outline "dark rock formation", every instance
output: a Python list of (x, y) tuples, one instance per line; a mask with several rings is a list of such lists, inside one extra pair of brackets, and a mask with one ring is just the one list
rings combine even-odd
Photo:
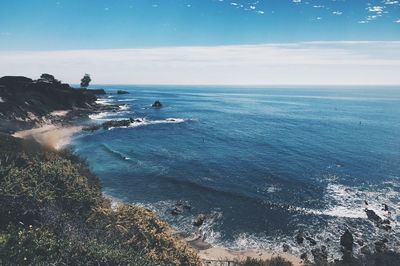
[(162, 106), (161, 102), (158, 100), (156, 100), (152, 105), (152, 107), (157, 108), (161, 108)]
[(127, 91), (122, 90), (118, 90), (117, 93), (118, 94), (129, 94), (129, 92)]
[(127, 127), (131, 125), (132, 121), (132, 119), (127, 119), (123, 120), (114, 120), (108, 121), (102, 124), (102, 128), (105, 129), (107, 129), (115, 127)]
[(203, 214), (199, 214), (196, 219), (193, 223), (193, 225), (198, 227), (201, 226), (204, 222), (206, 218), (207, 217)]
[(367, 209), (365, 211), (369, 220), (373, 222), (378, 225), (382, 222), (382, 218), (376, 214), (373, 210)]
[(172, 214), (170, 215), (176, 216), (180, 214), (181, 214), (182, 210), (176, 207), (170, 212)]
[(295, 241), (296, 239), (297, 244), (301, 245), (302, 243), (303, 245), (304, 239), (303, 235), (302, 233), (298, 233), (296, 236)]
[(0, 119), (3, 121), (13, 121), (14, 125), (19, 122), (24, 123), (30, 123), (41, 122), (42, 118), (55, 110), (93, 109), (96, 105), (95, 101), (97, 99), (95, 95), (82, 90), (73, 89), (67, 84), (63, 84), (58, 81), (50, 82), (47, 80), (41, 80), (35, 81), (26, 77), (8, 76), (0, 78), (0, 96), (2, 100), (0, 103)]
[(283, 244), (282, 249), (283, 247), (283, 252), (287, 252), (290, 251), (290, 246), (287, 244)]
[(388, 251), (388, 248), (386, 244), (389, 241), (386, 238), (381, 240), (380, 240), (376, 242), (375, 241), (375, 246), (376, 252), (380, 253), (384, 253)]
[(362, 254), (367, 255), (371, 254), (371, 250), (370, 249), (368, 246), (363, 246), (360, 251)]
[(351, 253), (352, 253), (353, 249), (354, 240), (353, 236), (349, 230), (346, 230), (343, 235), (342, 235), (340, 239), (340, 243), (343, 248), (344, 252)]
[[(390, 225), (390, 220), (388, 219), (384, 219), (384, 220), (379, 216), (372, 210), (366, 209), (366, 213), (369, 220), (375, 223), (376, 226), (386, 231), (390, 231), (392, 228)], [(386, 205), (387, 209), (388, 211), (388, 207)]]

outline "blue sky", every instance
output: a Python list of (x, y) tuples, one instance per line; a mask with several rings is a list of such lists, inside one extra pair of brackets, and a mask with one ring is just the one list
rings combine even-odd
[(333, 40), (400, 40), (400, 2), (391, 0), (371, 0), (367, 1), (357, 0), (245, 0), (128, 0), (0, 0), (0, 50), (46, 50), (79, 49), (122, 48), (168, 46), (201, 45), (249, 44)]
[(0, 75), (23, 75), (35, 77), (44, 72), (53, 73), (64, 81), (76, 84), (83, 72), (91, 73), (95, 83), (164, 84), (231, 84), (235, 85), (326, 84), (330, 85), (351, 84), (400, 84), (400, 76), (396, 72), (400, 66), (400, 0), (229, 0), (17, 0), (0, 0)]

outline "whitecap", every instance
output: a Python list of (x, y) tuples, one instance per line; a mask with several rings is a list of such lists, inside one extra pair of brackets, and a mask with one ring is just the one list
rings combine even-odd
[(123, 104), (125, 105), (119, 105), (119, 110), (122, 111), (126, 111), (130, 109), (129, 105)]
[(95, 120), (106, 120), (104, 119), (110, 115), (110, 113), (108, 112), (99, 112), (101, 113), (90, 114), (89, 117), (90, 119)]
[(111, 105), (111, 103), (109, 103), (113, 100), (107, 99), (100, 99), (102, 98), (96, 100), (97, 105), (98, 104), (103, 105)]

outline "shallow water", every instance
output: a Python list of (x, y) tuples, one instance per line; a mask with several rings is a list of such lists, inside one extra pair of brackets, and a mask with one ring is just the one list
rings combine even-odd
[[(309, 247), (294, 245), (293, 238), (299, 230), (303, 230), (328, 246), (332, 256), (338, 256), (339, 236), (345, 228), (350, 228), (357, 238), (373, 241), (388, 235), (392, 246), (398, 245), (400, 213), (400, 88), (252, 88), (147, 86), (101, 86), (113, 94), (101, 98), (100, 103), (120, 105), (120, 111), (91, 115), (92, 120), (98, 123), (111, 119), (142, 118), (143, 121), (126, 128), (116, 128), (78, 136), (73, 142), (74, 150), (89, 162), (91, 168), (101, 178), (105, 194), (117, 200), (142, 204), (154, 210), (179, 230), (193, 232), (192, 220), (200, 213), (208, 214), (208, 218), (202, 230), (210, 242), (238, 248), (256, 247), (281, 249), (281, 244), (285, 242), (291, 245), (294, 253), (302, 252)], [(393, 231), (386, 233), (369, 222), (364, 211), (366, 207), (373, 209), (383, 217), (387, 217), (392, 221)], [(192, 210), (184, 210), (182, 215), (174, 216), (169, 213), (180, 200), (192, 206)], [(165, 105), (160, 110), (149, 107), (155, 100), (159, 100)], [(381, 210), (383, 202), (390, 206), (391, 215)], [(129, 90), (130, 94), (115, 95), (117, 89)]]

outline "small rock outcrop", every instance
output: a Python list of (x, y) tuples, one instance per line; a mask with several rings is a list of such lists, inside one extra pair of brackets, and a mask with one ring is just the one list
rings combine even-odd
[(201, 227), (199, 226), (203, 225), (204, 221), (205, 221), (206, 217), (204, 214), (199, 214), (196, 219), (193, 223), (194, 226)]
[(118, 90), (117, 93), (118, 94), (129, 94), (129, 92), (127, 91), (122, 90)]
[(158, 100), (156, 100), (152, 105), (153, 108), (161, 108), (162, 106), (161, 102)]
[(382, 222), (382, 218), (375, 213), (375, 211), (368, 209), (365, 210), (365, 211), (369, 220), (373, 222), (378, 225), (379, 224)]
[[(389, 231), (393, 228), (390, 226), (390, 222), (391, 223), (389, 219), (383, 219), (372, 210), (368, 209), (365, 210), (365, 211), (369, 220), (373, 222), (377, 227), (386, 231)], [(385, 209), (389, 210), (388, 209), (388, 206), (386, 205)]]
[(318, 243), (312, 238), (307, 236), (306, 239), (307, 240), (308, 240), (311, 246), (314, 246)]
[(283, 250), (283, 252), (289, 252), (291, 248), (290, 247), (288, 244), (283, 244), (282, 248)]
[(301, 232), (297, 234), (295, 238), (296, 242), (296, 243), (300, 245), (304, 243), (304, 237), (302, 233)]
[(346, 230), (343, 235), (342, 235), (340, 239), (340, 243), (343, 248), (343, 251), (347, 253), (352, 253), (353, 249), (354, 240), (353, 236), (349, 230)]
[(388, 247), (387, 246), (388, 241), (385, 237), (385, 239), (380, 240), (376, 242), (375, 243), (375, 248), (376, 252), (380, 253), (384, 253), (388, 251)]

